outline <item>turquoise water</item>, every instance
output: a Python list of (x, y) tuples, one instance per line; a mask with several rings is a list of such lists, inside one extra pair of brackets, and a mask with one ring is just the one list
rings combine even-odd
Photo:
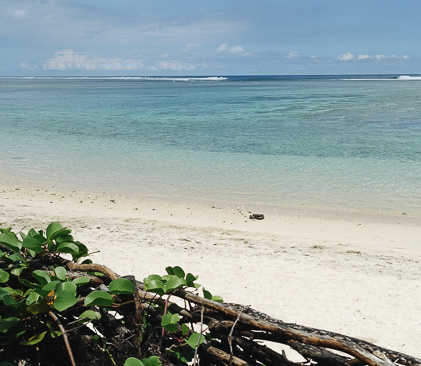
[(0, 78), (0, 129), (2, 145), (2, 173), (41, 182), (47, 182), (79, 189), (134, 196), (156, 196), (187, 201), (205, 200), (216, 203), (226, 201), (238, 206), (260, 205), (320, 207), (371, 212), (398, 212), (421, 216), (421, 83), (418, 78), (399, 78), (388, 76), (276, 77), (166, 78)]

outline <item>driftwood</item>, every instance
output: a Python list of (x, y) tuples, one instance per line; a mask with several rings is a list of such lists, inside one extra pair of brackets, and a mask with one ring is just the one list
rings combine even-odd
[[(119, 316), (124, 318), (124, 330), (110, 330), (110, 334), (123, 334), (122, 341), (131, 343), (135, 348), (141, 348), (146, 339), (142, 335), (142, 313), (146, 313), (150, 323), (155, 329), (157, 344), (156, 349), (162, 351), (160, 356), (163, 364), (186, 364), (168, 360), (168, 350), (181, 346), (183, 341), (181, 336), (164, 334), (160, 327), (162, 315), (152, 304), (165, 306), (172, 313), (178, 313), (181, 317), (180, 324), (186, 323), (210, 335), (210, 339), (198, 347), (193, 362), (197, 365), (233, 365), (237, 366), (250, 365), (267, 365), (296, 366), (302, 365), (343, 366), (356, 365), (384, 366), (401, 365), (410, 366), (421, 365), (421, 359), (383, 348), (367, 342), (340, 334), (284, 322), (246, 306), (236, 304), (215, 302), (180, 289), (172, 292), (170, 298), (162, 297), (144, 290), (144, 284), (128, 275), (135, 285), (135, 294), (119, 301), (130, 305), (118, 307)], [(55, 257), (55, 264), (64, 265), (76, 277), (82, 272), (100, 272), (105, 275), (100, 278), (91, 275), (92, 284), (96, 286), (101, 283), (104, 285), (121, 276), (104, 266), (96, 264), (77, 264)], [(303, 357), (301, 362), (290, 361), (284, 351), (278, 352), (265, 345), (265, 341), (276, 342), (290, 347)], [(184, 307), (171, 300), (176, 298), (184, 300)], [(117, 321), (121, 329), (122, 321)], [(112, 320), (108, 319), (108, 323), (112, 325)]]

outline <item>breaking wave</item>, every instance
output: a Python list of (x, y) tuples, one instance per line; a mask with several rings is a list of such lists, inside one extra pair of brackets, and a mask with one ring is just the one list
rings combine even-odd
[(405, 75), (398, 76), (397, 80), (421, 80), (421, 76), (412, 76), (406, 75)]

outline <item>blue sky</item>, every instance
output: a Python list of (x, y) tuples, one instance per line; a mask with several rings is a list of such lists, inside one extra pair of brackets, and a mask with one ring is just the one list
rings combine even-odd
[(421, 33), (421, 0), (208, 0), (0, 0), (0, 76), (100, 75), (215, 75), (274, 74), (372, 74), (381, 73), (404, 74), (421, 74), (421, 49), (419, 45)]

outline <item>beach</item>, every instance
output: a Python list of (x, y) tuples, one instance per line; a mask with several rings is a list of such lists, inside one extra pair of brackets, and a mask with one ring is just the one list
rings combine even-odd
[[(75, 238), (88, 246), (93, 261), (108, 266), (121, 275), (135, 275), (139, 281), (151, 274), (164, 274), (167, 266), (180, 266), (186, 271), (199, 276), (199, 283), (214, 294), (222, 296), (225, 301), (246, 305), (284, 321), (345, 334), (397, 351), (420, 358), (421, 310), (419, 303), (421, 296), (421, 253), (419, 249), (421, 237), (421, 219), (404, 214), (391, 216), (370, 215), (366, 213), (313, 210), (291, 207), (276, 211), (260, 212), (255, 207), (214, 205), (144, 198), (133, 198), (57, 188), (47, 184), (30, 184), (20, 181), (5, 183), (0, 188), (0, 227), (12, 226), (16, 232), (25, 232), (31, 228), (45, 229), (50, 222), (56, 221), (71, 229)], [(253, 220), (248, 217), (253, 213), (264, 213), (264, 220)]]

